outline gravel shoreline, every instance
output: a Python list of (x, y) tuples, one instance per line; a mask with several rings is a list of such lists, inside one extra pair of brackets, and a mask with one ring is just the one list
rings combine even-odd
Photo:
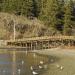
[[(53, 63), (49, 63), (48, 67), (48, 71), (45, 72), (41, 75), (75, 75), (75, 49), (67, 49), (57, 48), (53, 48), (53, 49), (39, 50), (35, 50), (34, 52), (39, 54), (48, 55), (50, 58), (51, 56), (50, 60), (53, 59), (55, 61)], [(63, 70), (62, 70), (59, 68), (57, 68), (57, 64), (58, 65), (63, 67)], [(56, 58), (54, 58), (54, 57), (55, 57)], [(52, 57), (53, 57), (53, 58), (52, 58)]]
[(54, 48), (52, 49), (40, 50), (34, 50), (35, 53), (37, 53), (45, 55), (56, 55), (57, 56), (62, 55), (75, 56), (75, 49), (66, 49), (58, 48)]

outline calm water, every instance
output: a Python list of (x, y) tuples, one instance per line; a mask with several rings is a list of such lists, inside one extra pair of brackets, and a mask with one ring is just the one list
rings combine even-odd
[[(75, 75), (75, 51), (72, 55), (72, 53), (68, 53), (68, 55), (63, 55), (65, 54), (61, 55), (62, 54), (53, 55), (51, 54), (50, 56), (46, 56), (40, 55), (30, 52), (26, 53), (28, 52), (23, 51), (19, 51), (13, 50), (14, 51), (2, 50), (4, 51), (0, 50), (0, 75), (33, 75), (32, 73), (31, 66), (35, 69), (33, 70), (40, 74), (37, 75)], [(43, 61), (44, 63), (45, 64), (40, 64), (40, 61)], [(42, 67), (40, 70), (39, 65), (43, 66)], [(63, 67), (63, 69), (60, 68)]]
[[(34, 68), (37, 73), (39, 73), (39, 75), (40, 75), (45, 72), (42, 72), (47, 70), (43, 68), (41, 69), (39, 69), (39, 65), (40, 65), (43, 67), (45, 64), (46, 66), (49, 60), (47, 56), (41, 56), (37, 54), (29, 52), (28, 53), (26, 52), (19, 51), (13, 50), (15, 51), (7, 51), (9, 50), (2, 52), (0, 54), (0, 75), (34, 75), (32, 73), (31, 66)], [(43, 61), (45, 63), (42, 65), (40, 64), (40, 61)]]

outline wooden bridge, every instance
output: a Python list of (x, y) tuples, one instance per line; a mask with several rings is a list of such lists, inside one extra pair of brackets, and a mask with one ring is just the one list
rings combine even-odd
[(53, 48), (61, 46), (61, 47), (64, 46), (75, 46), (75, 36), (46, 36), (42, 37), (38, 37), (26, 38), (22, 39), (10, 40), (5, 41), (7, 42), (7, 46), (11, 46), (20, 47), (24, 47), (25, 50), (35, 50), (46, 49)]

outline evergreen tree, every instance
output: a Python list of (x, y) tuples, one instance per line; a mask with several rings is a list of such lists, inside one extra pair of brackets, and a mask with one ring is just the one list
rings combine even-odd
[(22, 8), (21, 12), (23, 12), (21, 13), (28, 17), (33, 15), (32, 11), (33, 9), (33, 1), (31, 0), (23, 0)]
[(39, 15), (39, 19), (43, 21), (44, 22), (48, 21), (47, 20), (47, 11), (46, 6), (47, 8), (47, 1), (49, 0), (40, 0), (39, 2), (39, 6), (40, 10), (39, 8), (40, 12)]
[(59, 1), (58, 5), (59, 3), (58, 7), (58, 11), (57, 16), (56, 16), (58, 20), (58, 24), (56, 25), (56, 29), (60, 31), (61, 32), (63, 32), (63, 24), (64, 12), (64, 2), (65, 4), (64, 0), (59, 0), (58, 3)]
[(12, 0), (3, 0), (3, 4), (2, 8), (3, 6), (2, 11), (7, 12), (12, 12), (13, 8), (13, 4), (12, 6), (13, 3)]
[(2, 11), (2, 8), (3, 0), (0, 0), (0, 11)]
[[(51, 29), (48, 29), (54, 31), (51, 33), (55, 34), (55, 33), (58, 28), (57, 26), (59, 23), (58, 17), (57, 17), (59, 13), (59, 1), (57, 0), (41, 0), (41, 6), (40, 19), (41, 20), (43, 21), (45, 25), (46, 25)], [(60, 18), (59, 17), (59, 19), (60, 19)]]
[(73, 22), (72, 21), (73, 15), (72, 17), (73, 9), (73, 1), (71, 0), (67, 2), (64, 7), (65, 7), (64, 22), (64, 27), (63, 31), (64, 35), (71, 35), (72, 24)]
[(33, 9), (32, 10), (33, 16), (38, 18), (40, 10), (39, 7), (40, 9), (39, 5), (40, 6), (39, 2), (41, 1), (39, 0), (32, 0), (33, 2)]
[(47, 3), (47, 9), (46, 7), (47, 11), (47, 17), (48, 25), (54, 29), (55, 31), (56, 28), (57, 23), (58, 25), (58, 18), (56, 17), (58, 13), (58, 11), (59, 5), (58, 7), (59, 3), (58, 5), (58, 0), (48, 0)]
[(33, 6), (33, 1), (31, 0), (3, 0), (3, 4), (2, 8), (3, 6), (2, 11), (6, 12), (15, 13), (18, 15), (25, 15), (27, 18), (27, 16), (31, 16), (33, 13), (32, 14)]

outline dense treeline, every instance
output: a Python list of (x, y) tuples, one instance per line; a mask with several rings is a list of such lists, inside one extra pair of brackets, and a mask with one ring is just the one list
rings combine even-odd
[(23, 15), (27, 17), (27, 18), (32, 17), (36, 17), (36, 18), (41, 20), (42, 22), (43, 20), (44, 26), (45, 24), (48, 28), (53, 30), (53, 34), (55, 35), (57, 31), (61, 33), (63, 35), (75, 35), (73, 34), (75, 27), (75, 2), (72, 0), (0, 0), (0, 11), (3, 12), (13, 13), (17, 15)]

